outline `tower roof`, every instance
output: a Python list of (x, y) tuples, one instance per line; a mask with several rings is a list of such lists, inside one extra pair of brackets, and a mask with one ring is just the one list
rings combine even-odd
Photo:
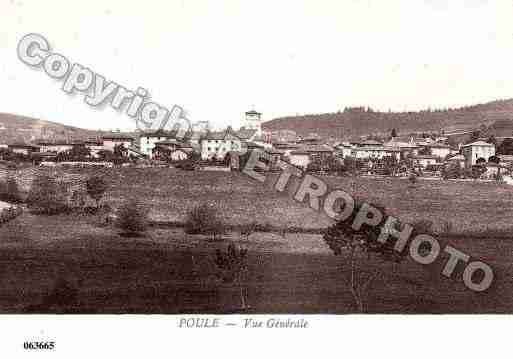
[(244, 114), (249, 115), (261, 115), (261, 113), (254, 110), (249, 110), (251, 111), (248, 111)]

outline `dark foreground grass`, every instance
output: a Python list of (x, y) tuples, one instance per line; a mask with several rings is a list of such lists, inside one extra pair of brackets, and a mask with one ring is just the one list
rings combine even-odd
[[(216, 244), (201, 236), (187, 236), (181, 230), (153, 229), (144, 238), (120, 238), (113, 228), (97, 226), (93, 218), (77, 218), (68, 216), (46, 217), (25, 215), (0, 230), (2, 241), (0, 248), (0, 312), (5, 313), (238, 313), (240, 307), (238, 289), (217, 279), (212, 255), (215, 249), (233, 241), (250, 249), (247, 278), (248, 300), (251, 307), (246, 313), (355, 313), (355, 308), (347, 283), (348, 264), (343, 258), (331, 255), (318, 235), (289, 234), (284, 238), (270, 234), (254, 233), (248, 242), (233, 235)], [(454, 279), (441, 276), (441, 268), (447, 259), (446, 254), (433, 266), (424, 267), (410, 261), (400, 264), (392, 264), (371, 260), (361, 267), (364, 276), (378, 268), (382, 273), (370, 288), (366, 300), (367, 311), (371, 313), (513, 313), (513, 274), (510, 257), (513, 246), (511, 239), (473, 241), (452, 238), (450, 244), (492, 265), (497, 276), (494, 285), (485, 293), (475, 293), (465, 288), (461, 281), (462, 266), (458, 268)], [(31, 231), (18, 233), (23, 239), (6, 236), (7, 230), (16, 225)], [(55, 294), (56, 283), (64, 280), (70, 289)]]

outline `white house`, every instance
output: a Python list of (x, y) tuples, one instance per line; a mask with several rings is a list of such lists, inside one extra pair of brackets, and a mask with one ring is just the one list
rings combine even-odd
[(410, 142), (403, 141), (399, 141), (395, 138), (391, 138), (393, 139), (389, 141), (384, 144), (384, 147), (393, 148), (399, 149), (403, 157), (412, 156), (417, 156), (419, 151), (419, 147), (411, 138)]
[(160, 130), (153, 132), (147, 132), (140, 135), (139, 141), (139, 145), (140, 151), (151, 159), (153, 156), (153, 151), (157, 144), (155, 143), (169, 140), (173, 140), (175, 137), (171, 133)]
[(438, 143), (431, 143), (425, 146), (425, 147), (429, 149), (431, 155), (444, 159), (445, 158), (450, 154), (451, 154), (451, 150), (450, 146), (444, 144)]
[(449, 157), (448, 157), (446, 162), (449, 163), (455, 163), (459, 165), (461, 169), (465, 167), (465, 157), (461, 154), (457, 154)]
[(125, 148), (129, 148), (133, 144), (135, 140), (131, 136), (119, 134), (108, 134), (110, 135), (106, 135), (102, 136), (103, 145), (103, 149), (113, 151), (116, 146), (122, 144)]
[(40, 140), (35, 143), (40, 147), (40, 151), (43, 152), (49, 152), (58, 153), (67, 151), (72, 149), (74, 144), (75, 143), (64, 140), (60, 141)]
[(323, 159), (334, 155), (334, 150), (331, 146), (325, 145), (307, 145), (300, 148), (301, 149), (294, 150), (290, 152), (289, 159), (290, 163), (298, 167), (306, 168), (311, 161), (315, 158)]
[(190, 157), (193, 150), (192, 148), (178, 148), (170, 153), (170, 159), (173, 161), (181, 161), (189, 158)]
[(358, 159), (381, 159), (385, 157), (394, 157), (398, 160), (400, 160), (400, 155), (401, 151), (397, 148), (387, 147), (376, 145), (366, 145), (362, 147), (353, 148), (351, 152), (351, 156)]
[(412, 157), (413, 164), (425, 168), (430, 165), (435, 165), (439, 163), (438, 161), (440, 157), (432, 155), (418, 155)]
[(277, 142), (272, 144), (273, 149), (276, 150), (283, 151), (283, 153), (284, 157), (289, 158), (292, 151), (299, 149), (299, 145), (291, 143), (283, 142)]
[(298, 167), (305, 169), (311, 161), (310, 156), (310, 154), (306, 151), (298, 150), (296, 151), (292, 151), (289, 156), (289, 159), (290, 163)]
[(39, 147), (28, 144), (16, 143), (18, 144), (12, 144), (8, 145), (8, 149), (9, 149), (14, 153), (26, 155), (30, 155), (34, 152), (39, 152)]
[(103, 150), (104, 149), (103, 145), (103, 141), (99, 139), (89, 139), (85, 141), (85, 146), (89, 149), (91, 154), (93, 157), (97, 157), (99, 152)]
[(482, 141), (477, 141), (462, 146), (462, 152), (465, 158), (466, 167), (470, 167), (476, 164), (477, 160), (481, 158), (488, 162), (489, 158), (495, 155), (495, 145)]
[(226, 130), (221, 132), (209, 132), (200, 140), (201, 156), (202, 159), (205, 160), (214, 158), (219, 159), (223, 159), (229, 151), (235, 151), (237, 152), (242, 150), (242, 140), (229, 128)]
[(335, 150), (338, 156), (343, 158), (348, 157), (349, 157), (353, 154), (352, 153), (353, 146), (352, 146), (348, 143), (341, 143), (335, 146)]

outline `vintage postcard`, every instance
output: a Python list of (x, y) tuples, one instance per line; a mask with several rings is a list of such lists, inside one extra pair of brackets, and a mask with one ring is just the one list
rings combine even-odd
[[(423, 346), (427, 335), (438, 332), (440, 340), (459, 330), (459, 340), (478, 342), (471, 334), (508, 326), (508, 314), (513, 314), (513, 27), (513, 3), (509, 0), (429, 0), (251, 1), (247, 0), (77, 1), (0, 0), (0, 310), (7, 357), (20, 357), (34, 352), (67, 357), (115, 355), (121, 347), (129, 355), (193, 355), (188, 349), (207, 356), (219, 351), (238, 357), (244, 349), (216, 349), (222, 339), (252, 345), (255, 355), (318, 355), (321, 342), (344, 339), (342, 345), (373, 349), (373, 356), (396, 350), (394, 334)], [(293, 352), (287, 352), (287, 341), (295, 342)], [(413, 329), (425, 321), (422, 333)], [(329, 355), (338, 355), (334, 344)]]

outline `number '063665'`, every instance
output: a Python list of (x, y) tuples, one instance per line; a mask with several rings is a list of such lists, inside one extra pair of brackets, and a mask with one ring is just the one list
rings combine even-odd
[(51, 341), (45, 342), (32, 341), (34, 342), (24, 342), (23, 347), (24, 345), (24, 349), (29, 350), (53, 350), (55, 347), (55, 342)]

